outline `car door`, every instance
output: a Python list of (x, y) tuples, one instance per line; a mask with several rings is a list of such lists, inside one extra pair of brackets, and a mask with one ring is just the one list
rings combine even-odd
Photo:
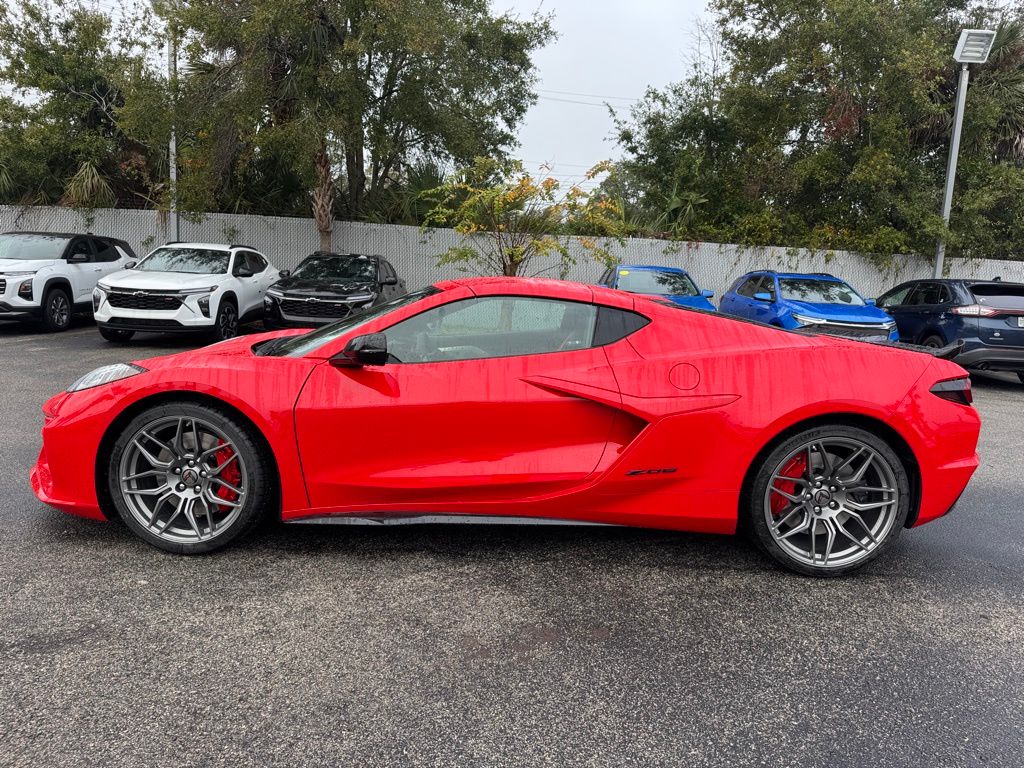
[(267, 277), (267, 262), (253, 252), (246, 250), (239, 250), (235, 253), (232, 274), (237, 282), (236, 288), (238, 295), (239, 313), (243, 317), (262, 313), (264, 288), (263, 284)]
[(72, 301), (77, 304), (91, 301), (91, 295), (99, 276), (99, 270), (95, 262), (95, 256), (91, 238), (81, 236), (73, 238), (66, 248), (64, 257), (67, 267), (67, 274), (72, 290)]
[(405, 288), (404, 281), (399, 280), (395, 271), (390, 263), (382, 259), (378, 262), (379, 278), (381, 285), (381, 292), (385, 301), (389, 301), (394, 298), (403, 295), (407, 292)]
[[(615, 379), (602, 348), (591, 346), (597, 308), (592, 304), (528, 297), (482, 296), (436, 306), (384, 330), (390, 354), (388, 365), (344, 369), (325, 363), (315, 369), (299, 397), (295, 411), (297, 439), (312, 507), (335, 509), (375, 507), (397, 511), (419, 502), (458, 505), (535, 497), (558, 493), (585, 483), (602, 460), (620, 400)], [(601, 393), (597, 399), (579, 395), (579, 391)]]
[(126, 252), (122, 252), (114, 242), (99, 238), (92, 238), (94, 253), (93, 273), (96, 280), (123, 269), (131, 259)]
[(910, 317), (907, 303), (917, 286), (916, 281), (899, 285), (879, 297), (876, 302), (876, 306), (883, 310), (892, 317), (896, 323), (899, 334), (901, 340), (909, 342), (912, 338), (910, 334), (913, 321)]

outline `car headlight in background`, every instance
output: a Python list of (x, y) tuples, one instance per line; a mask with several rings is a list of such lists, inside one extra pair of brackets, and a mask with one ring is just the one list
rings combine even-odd
[(94, 288), (92, 295), (92, 303), (94, 312), (98, 311), (102, 303), (106, 297), (106, 293), (102, 287), (98, 286)]
[(17, 290), (17, 296), (22, 299), (31, 301), (33, 297), (33, 279), (28, 279), (20, 284)]
[(198, 306), (200, 310), (205, 317), (210, 317), (210, 297), (208, 294), (200, 297), (197, 301)]
[(802, 326), (817, 325), (827, 322), (823, 319), (794, 313), (793, 318)]
[(118, 363), (98, 368), (82, 376), (67, 388), (67, 392), (76, 392), (110, 383), (144, 373), (147, 369), (134, 364)]

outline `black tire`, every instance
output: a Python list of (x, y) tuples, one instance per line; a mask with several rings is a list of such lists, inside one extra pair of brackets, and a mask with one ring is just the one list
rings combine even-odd
[[(121, 432), (114, 444), (108, 462), (107, 479), (108, 491), (118, 514), (132, 532), (151, 545), (168, 552), (190, 555), (202, 554), (221, 549), (252, 532), (269, 514), (277, 499), (277, 485), (274, 464), (253, 426), (215, 407), (184, 401), (171, 401), (151, 408), (136, 416)], [(236, 448), (243, 464), (239, 471), (239, 480), (245, 490), (237, 516), (214, 536), (203, 541), (182, 542), (168, 540), (140, 521), (132, 511), (121, 487), (122, 460), (128, 447), (144, 428), (163, 419), (181, 419), (197, 418), (215, 426)]]
[(135, 331), (108, 328), (100, 326), (98, 329), (101, 337), (107, 341), (117, 343), (125, 343), (131, 340), (135, 336)]
[(239, 331), (239, 320), (237, 307), (233, 299), (224, 299), (220, 302), (212, 333), (213, 341), (223, 341), (237, 336)]
[(946, 345), (942, 338), (937, 335), (929, 335), (921, 342), (921, 346), (932, 348), (941, 348)]
[(1024, 372), (1017, 372), (1017, 376), (1019, 380), (1023, 385), (1024, 383)]
[[(844, 425), (814, 427), (797, 434), (778, 444), (761, 462), (742, 502), (745, 526), (759, 547), (788, 569), (804, 575), (827, 577), (840, 576), (863, 567), (890, 548), (904, 526), (910, 510), (910, 481), (905, 465), (887, 442), (872, 432)], [(853, 441), (871, 447), (891, 471), (898, 494), (895, 510), (889, 510), (884, 534), (873, 543), (862, 535), (860, 537), (865, 544), (859, 545), (858, 560), (847, 565), (815, 565), (799, 560), (780, 544), (771, 533), (766, 519), (769, 494), (769, 482), (785, 461), (807, 444), (829, 439)], [(811, 519), (812, 500), (804, 513), (795, 505), (790, 505), (795, 513), (808, 515), (807, 520)], [(861, 555), (869, 545), (873, 548)], [(814, 490), (809, 483), (805, 490)], [(857, 528), (853, 532), (860, 534), (861, 529)]]
[(49, 289), (44, 296), (42, 306), (42, 325), (48, 332), (58, 332), (66, 330), (70, 325), (73, 308), (68, 290), (58, 287)]

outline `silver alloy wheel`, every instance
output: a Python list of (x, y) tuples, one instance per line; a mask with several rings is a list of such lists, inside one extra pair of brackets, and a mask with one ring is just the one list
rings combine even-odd
[(51, 320), (54, 326), (62, 328), (68, 324), (70, 320), (70, 307), (66, 296), (61, 291), (56, 291), (51, 296), (48, 303), (48, 307)]
[(160, 417), (140, 428), (130, 439), (121, 457), (119, 468), (119, 485), (124, 503), (131, 514), (140, 524), (159, 538), (176, 543), (205, 542), (228, 530), (241, 513), (247, 491), (244, 461), (236, 446), (213, 424), (199, 417)]
[(764, 514), (770, 535), (788, 556), (801, 563), (820, 568), (837, 568), (853, 564), (869, 556), (888, 536), (899, 513), (900, 497), (895, 471), (885, 457), (867, 443), (848, 437), (832, 437), (809, 442), (795, 449), (775, 467), (764, 496)]

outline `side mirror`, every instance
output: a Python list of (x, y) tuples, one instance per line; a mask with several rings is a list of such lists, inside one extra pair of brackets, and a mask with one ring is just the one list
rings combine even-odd
[(282, 278), (286, 278), (291, 276), (291, 271), (287, 269), (283, 270), (279, 270), (279, 277)]
[(710, 299), (715, 295), (713, 291), (706, 289), (700, 290), (700, 294), (702, 297)]
[(386, 336), (381, 333), (359, 335), (349, 341), (342, 352), (330, 359), (331, 366), (344, 368), (385, 365), (388, 359), (387, 342)]
[(235, 276), (241, 278), (246, 278), (254, 276), (254, 272), (247, 267), (239, 267), (235, 272)]
[(865, 302), (866, 306), (870, 306), (872, 307), (876, 306), (876, 299), (872, 298), (867, 298), (869, 299), (865, 299)]
[(124, 269), (134, 269), (136, 265), (136, 261), (129, 261), (124, 265)]
[(767, 302), (771, 302), (772, 300), (771, 295), (766, 292), (758, 292), (753, 295), (753, 298), (758, 301)]
[(387, 277), (382, 280), (382, 285), (389, 286), (397, 285), (398, 281), (396, 277)]
[(69, 255), (67, 259), (68, 263), (86, 263), (89, 259), (88, 255), (83, 253), (74, 253)]

